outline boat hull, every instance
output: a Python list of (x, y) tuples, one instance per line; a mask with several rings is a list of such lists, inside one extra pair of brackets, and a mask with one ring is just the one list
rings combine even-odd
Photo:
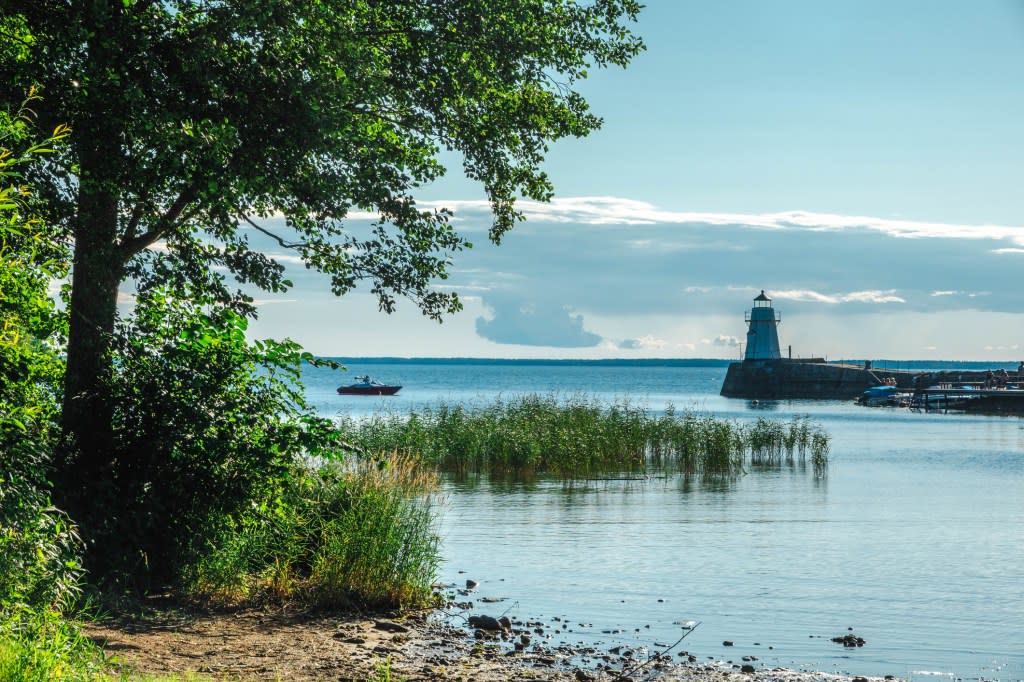
[(337, 392), (342, 395), (374, 395), (379, 396), (396, 394), (401, 388), (401, 386), (346, 386), (337, 388)]

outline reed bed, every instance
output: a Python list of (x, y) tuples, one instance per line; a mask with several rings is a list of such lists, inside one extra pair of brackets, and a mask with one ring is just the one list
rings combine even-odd
[(443, 472), (458, 474), (482, 473), (526, 475), (544, 473), (571, 480), (613, 473), (643, 473), (653, 470), (708, 475), (738, 476), (750, 464), (761, 467), (805, 463), (809, 457), (819, 475), (828, 467), (829, 435), (804, 416), (787, 421), (760, 419), (750, 424), (692, 412), (677, 412), (671, 406), (660, 416), (628, 401), (618, 401), (610, 405), (586, 396), (526, 395), (475, 406), (444, 402), (407, 414), (381, 413), (362, 419), (343, 417), (339, 425), (348, 441), (368, 452), (399, 452), (417, 455)]

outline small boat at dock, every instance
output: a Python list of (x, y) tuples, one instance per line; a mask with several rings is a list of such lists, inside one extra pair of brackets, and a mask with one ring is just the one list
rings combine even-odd
[(882, 385), (878, 386), (874, 386), (863, 392), (856, 400), (857, 404), (872, 407), (884, 406), (893, 407), (905, 407), (910, 405), (910, 394), (902, 390), (897, 386), (893, 385)]
[(345, 386), (337, 387), (337, 393), (344, 395), (375, 395), (380, 396), (396, 394), (403, 386), (397, 385), (391, 385), (383, 383), (367, 375), (353, 377), (357, 380), (352, 384)]

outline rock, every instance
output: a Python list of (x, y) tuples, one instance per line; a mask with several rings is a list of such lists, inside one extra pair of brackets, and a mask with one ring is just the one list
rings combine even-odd
[(741, 672), (751, 674), (755, 672), (755, 667), (749, 664), (741, 665)]
[(575, 677), (578, 682), (590, 682), (595, 679), (593, 676), (582, 669), (577, 668), (575, 671)]
[(467, 579), (465, 585), (466, 583), (466, 588), (467, 590), (471, 590), (477, 587), (478, 586), (478, 582), (474, 580), (470, 579)]
[(396, 633), (406, 633), (411, 632), (409, 628), (403, 625), (389, 621), (374, 621), (374, 628), (376, 629)]
[(853, 682), (868, 682), (867, 678), (860, 676), (853, 678)]
[(507, 616), (503, 616), (498, 619), (499, 626), (506, 630), (511, 630), (512, 626), (511, 620)]
[(365, 644), (366, 640), (363, 638), (355, 636), (348, 636), (344, 633), (338, 633), (334, 635), (334, 638), (339, 639), (344, 643), (351, 644), (356, 644), (358, 645)]
[(498, 631), (504, 629), (499, 621), (499, 620), (491, 616), (483, 615), (474, 615), (469, 617), (468, 622), (469, 626), (475, 628), (492, 631)]
[(722, 642), (723, 646), (730, 647), (734, 646), (734, 645), (733, 641), (727, 640), (726, 640)]
[(850, 648), (859, 647), (863, 647), (866, 643), (864, 639), (851, 634), (834, 637), (830, 641), (841, 644), (845, 647)]

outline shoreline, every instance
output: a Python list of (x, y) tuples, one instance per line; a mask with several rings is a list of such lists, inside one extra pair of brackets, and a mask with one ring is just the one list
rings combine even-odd
[(641, 647), (616, 646), (608, 648), (560, 644), (550, 646), (530, 633), (544, 626), (538, 622), (510, 622), (510, 628), (496, 630), (470, 629), (441, 622), (432, 610), (403, 614), (328, 614), (278, 609), (248, 609), (216, 612), (159, 610), (144, 618), (85, 624), (82, 631), (113, 658), (119, 671), (143, 674), (203, 674), (215, 679), (297, 681), (403, 679), (408, 682), (434, 680), (445, 682), (496, 682), (512, 680), (596, 682), (651, 679), (681, 682), (887, 682), (896, 677), (860, 676), (759, 667), (755, 661), (724, 670), (717, 663), (697, 663), (696, 657), (675, 648), (662, 657)]

